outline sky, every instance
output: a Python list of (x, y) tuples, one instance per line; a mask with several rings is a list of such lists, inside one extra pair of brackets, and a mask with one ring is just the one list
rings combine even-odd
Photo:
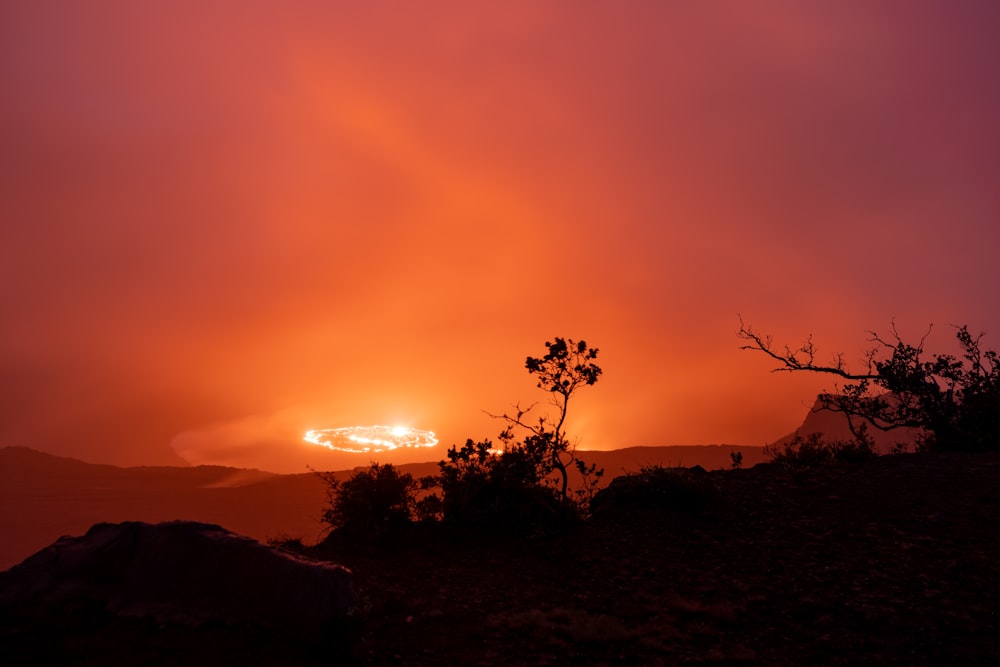
[(951, 352), (954, 324), (985, 332), (986, 347), (1000, 348), (1000, 4), (989, 0), (609, 2), (107, 1), (0, 0), (0, 443), (118, 465), (221, 464), (297, 473), (367, 463), (302, 441), (306, 429), (383, 424), (433, 430), (441, 444), (409, 455), (436, 461), (454, 443), (495, 437), (503, 425), (486, 415), (547, 400), (523, 366), (557, 335), (597, 346), (603, 376), (572, 399), (568, 428), (581, 450), (676, 444), (766, 444), (795, 429), (830, 378), (774, 372), (763, 355), (740, 350), (739, 318), (791, 345), (811, 334), (821, 353), (861, 359), (870, 329), (916, 341), (933, 324), (927, 348)]

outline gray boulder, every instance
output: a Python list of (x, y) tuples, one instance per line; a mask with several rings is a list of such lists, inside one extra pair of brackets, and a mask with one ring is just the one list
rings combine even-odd
[(216, 622), (265, 627), (312, 641), (320, 641), (339, 626), (356, 603), (352, 573), (344, 567), (308, 559), (272, 548), (214, 525), (183, 521), (152, 524), (137, 522), (94, 525), (83, 537), (64, 537), (0, 575), (0, 606), (58, 607), (75, 599), (99, 600), (114, 614), (151, 618), (159, 622), (195, 626)]

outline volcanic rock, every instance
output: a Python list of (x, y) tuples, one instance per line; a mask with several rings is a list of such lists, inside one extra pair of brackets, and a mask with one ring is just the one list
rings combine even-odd
[(265, 627), (312, 641), (320, 641), (345, 618), (356, 602), (352, 573), (345, 568), (280, 551), (211, 524), (182, 521), (154, 524), (135, 522), (95, 524), (83, 537), (64, 537), (0, 575), (0, 606), (60, 607), (81, 599), (101, 602), (108, 611), (123, 616), (154, 618), (157, 622), (193, 626), (216, 623)]

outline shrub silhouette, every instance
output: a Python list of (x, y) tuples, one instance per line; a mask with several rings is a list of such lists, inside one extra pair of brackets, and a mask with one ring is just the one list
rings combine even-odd
[(686, 512), (698, 512), (718, 500), (720, 493), (717, 479), (700, 466), (689, 468), (673, 468), (656, 465), (642, 468), (639, 473), (632, 473), (615, 478), (608, 487), (596, 493), (591, 504), (591, 510), (596, 515), (624, 512), (629, 513), (643, 509), (666, 510)]
[(353, 534), (369, 536), (382, 536), (410, 522), (416, 513), (418, 484), (409, 473), (401, 473), (393, 465), (373, 463), (366, 469), (357, 471), (346, 480), (338, 480), (331, 472), (316, 472), (327, 484), (328, 504), (321, 517), (322, 522), (331, 528)]
[(814, 467), (839, 463), (859, 463), (876, 458), (878, 454), (863, 425), (859, 431), (860, 437), (853, 441), (825, 441), (822, 433), (813, 433), (804, 438), (797, 434), (792, 440), (782, 444), (770, 445), (764, 448), (764, 455), (772, 462), (798, 467)]
[(439, 483), (443, 494), (442, 513), (444, 521), (462, 524), (484, 524), (514, 528), (534, 529), (543, 528), (572, 513), (572, 506), (564, 502), (553, 488), (543, 482), (547, 466), (543, 465), (546, 448), (520, 443), (507, 446), (504, 450), (497, 450), (489, 440), (477, 442), (470, 439), (461, 448), (453, 447), (448, 451), (448, 460), (440, 463)]

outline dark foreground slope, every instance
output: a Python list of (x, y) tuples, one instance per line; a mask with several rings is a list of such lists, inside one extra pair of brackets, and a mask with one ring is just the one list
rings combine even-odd
[(549, 539), (456, 541), (415, 540), (392, 549), (360, 549), (349, 544), (328, 543), (327, 555), (352, 568), (367, 603), (358, 655), (368, 664), (626, 664), (649, 665), (694, 664), (893, 664), (897, 665), (1000, 664), (1000, 520), (1000, 456), (924, 455), (886, 457), (863, 466), (797, 471), (771, 466), (710, 474), (719, 488), (718, 503), (699, 512), (609, 510), (575, 532)]
[(709, 488), (717, 489), (716, 501), (695, 512), (610, 503), (592, 521), (557, 536), (513, 539), (494, 535), (456, 535), (419, 527), (391, 543), (364, 545), (335, 537), (311, 552), (351, 568), (362, 599), (349, 634), (330, 647), (310, 647), (279, 634), (222, 624), (193, 630), (114, 616), (83, 601), (41, 616), (0, 615), (0, 656), (45, 654), (46, 659), (78, 664), (341, 664), (347, 655), (358, 665), (761, 664), (1000, 665), (1000, 580), (996, 558), (1000, 550), (1000, 456), (919, 454), (883, 458), (858, 467), (832, 467), (800, 471), (771, 466), (706, 474)]

